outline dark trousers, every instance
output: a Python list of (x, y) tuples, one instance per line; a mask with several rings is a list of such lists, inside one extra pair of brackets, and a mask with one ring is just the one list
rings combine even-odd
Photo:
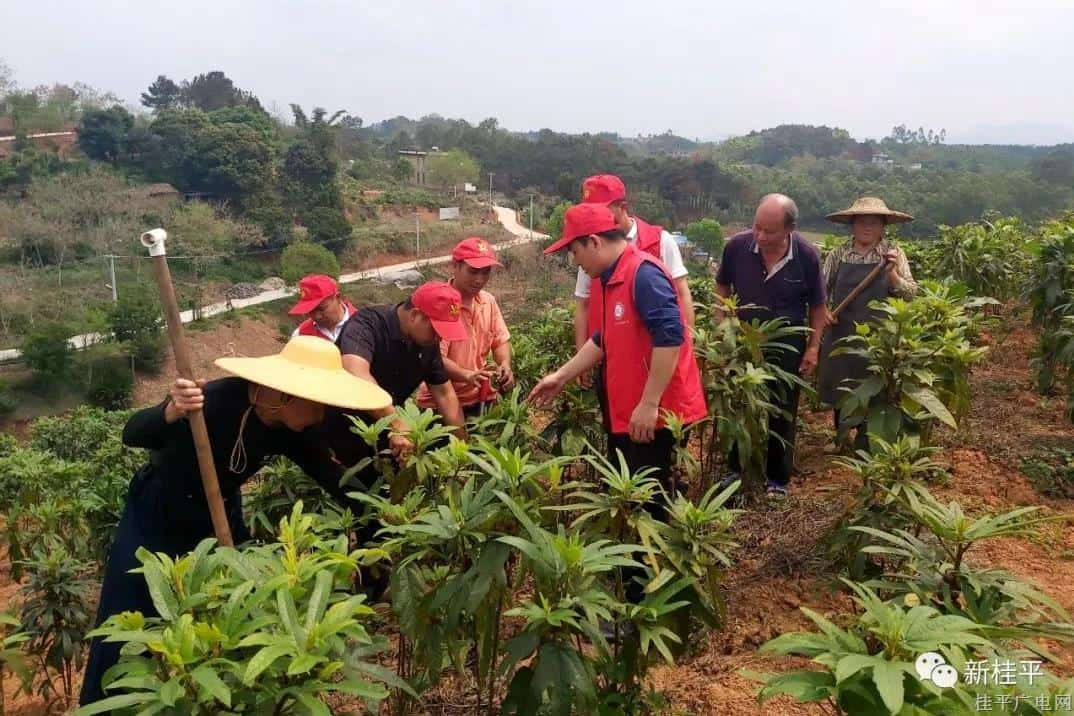
[[(797, 417), (801, 388), (796, 384), (789, 386), (781, 383), (773, 389), (772, 402), (777, 407), (777, 413), (769, 417), (769, 434), (766, 463), (766, 480), (782, 486), (789, 484), (790, 477), (794, 470), (794, 449), (796, 437)], [(797, 374), (803, 350), (795, 350), (774, 355), (769, 358), (787, 372)], [(729, 463), (732, 470), (740, 473), (743, 469), (736, 447), (732, 448), (729, 458)]]
[(463, 412), (465, 419), (471, 419), (479, 417), (484, 412), (493, 405), (493, 401), (487, 401), (485, 402), (479, 402), (468, 405), (462, 407)]
[[(129, 570), (142, 566), (135, 554), (139, 547), (177, 557), (192, 550), (202, 539), (213, 536), (211, 526), (207, 533), (193, 534), (188, 530), (168, 523), (166, 506), (161, 504), (162, 490), (160, 482), (143, 467), (132, 481), (124, 511), (115, 531), (104, 573), (95, 625), (100, 626), (107, 618), (125, 611), (137, 611), (148, 617), (160, 616), (152, 602), (145, 579), (141, 574), (130, 574)], [(80, 705), (91, 704), (106, 697), (101, 683), (106, 671), (118, 662), (122, 644), (105, 642), (96, 637), (91, 642), (80, 698)], [(229, 522), (236, 545), (249, 540), (250, 536), (241, 515), (241, 495), (237, 492), (227, 500)]]
[[(617, 450), (621, 451), (631, 472), (636, 472), (646, 468), (657, 468), (657, 472), (651, 473), (650, 477), (657, 479), (668, 493), (669, 497), (673, 497), (678, 486), (673, 484), (673, 478), (671, 468), (673, 452), (675, 445), (674, 438), (669, 430), (663, 428), (655, 431), (654, 440), (649, 443), (636, 443), (626, 434), (608, 434), (608, 458), (614, 465), (618, 465)], [(644, 599), (644, 585), (634, 577), (642, 578), (645, 572), (639, 568), (624, 568), (623, 575), (627, 600), (633, 603), (638, 603)], [(666, 508), (662, 498), (658, 496), (655, 501), (651, 501), (645, 505), (646, 511), (655, 518), (662, 520), (666, 517)]]

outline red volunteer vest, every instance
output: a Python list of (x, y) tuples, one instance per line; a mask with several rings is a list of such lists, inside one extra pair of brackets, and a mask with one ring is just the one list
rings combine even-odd
[[(302, 335), (319, 337), (327, 340), (327, 338), (317, 327), (312, 318), (306, 318), (298, 327), (298, 334)], [(349, 301), (344, 300), (349, 316), (353, 316), (357, 309)]]
[[(628, 246), (603, 291), (598, 281), (594, 281), (593, 298), (603, 293), (605, 314), (597, 325), (601, 328), (608, 412), (606, 419), (613, 434), (628, 433), (631, 414), (641, 399), (649, 372), (648, 365), (652, 350), (651, 338), (637, 311), (634, 301), (634, 281), (639, 266), (645, 261), (651, 261), (667, 273), (662, 264), (633, 246)], [(691, 333), (686, 330), (674, 373), (660, 400), (660, 409), (669, 411), (688, 424), (706, 417), (707, 409), (699, 371), (694, 354)], [(686, 323), (681, 304), (679, 309), (684, 328)], [(665, 427), (662, 415), (658, 419), (657, 427)]]
[[(634, 217), (637, 229), (637, 235), (634, 244), (639, 250), (651, 255), (657, 259), (661, 259), (661, 237), (663, 230), (661, 226), (648, 224), (639, 218)], [(603, 310), (599, 291), (591, 290), (588, 306), (588, 321), (589, 333), (592, 334), (600, 324), (601, 316)]]

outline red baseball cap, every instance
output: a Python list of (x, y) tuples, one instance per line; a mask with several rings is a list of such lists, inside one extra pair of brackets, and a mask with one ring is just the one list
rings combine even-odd
[(461, 321), (461, 294), (449, 284), (441, 282), (427, 282), (416, 289), (411, 296), (411, 303), (428, 317), (436, 332), (443, 340), (458, 341), (466, 340), (468, 336), (465, 326)]
[(613, 202), (626, 200), (626, 192), (625, 185), (619, 177), (614, 175), (595, 175), (584, 179), (582, 187), (582, 203), (608, 204)]
[(604, 204), (590, 203), (582, 203), (569, 208), (564, 214), (564, 224), (561, 238), (544, 250), (545, 254), (555, 253), (568, 245), (575, 239), (605, 232), (618, 228), (614, 215)]
[(502, 267), (501, 263), (497, 261), (494, 251), (487, 241), (478, 237), (468, 237), (456, 245), (452, 253), (452, 259), (456, 261), (463, 261), (473, 268), (482, 269), (492, 266)]
[(300, 293), (300, 301), (287, 312), (292, 315), (305, 315), (317, 308), (325, 299), (335, 296), (339, 290), (336, 281), (326, 275), (309, 275), (301, 279), (298, 285)]

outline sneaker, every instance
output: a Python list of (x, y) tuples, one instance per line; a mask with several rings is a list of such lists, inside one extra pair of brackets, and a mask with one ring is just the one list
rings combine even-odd
[(776, 500), (782, 500), (787, 498), (789, 494), (787, 486), (770, 481), (766, 484), (766, 495), (769, 499)]
[(743, 479), (741, 473), (733, 471), (727, 473), (720, 478), (718, 482), (718, 490), (723, 491), (736, 481)]

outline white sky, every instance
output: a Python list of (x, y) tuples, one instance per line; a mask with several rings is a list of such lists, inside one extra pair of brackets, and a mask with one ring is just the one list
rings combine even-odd
[(609, 130), (628, 135), (672, 130), (687, 137), (716, 138), (790, 122), (842, 126), (858, 138), (880, 138), (895, 124), (948, 130), (948, 142), (1056, 143), (1074, 141), (1074, 0), (900, 0), (896, 2), (752, 0), (736, 3), (675, 0), (592, 3), (563, 0), (540, 2), (398, 0), (182, 0), (168, 3), (109, 0), (0, 0), (0, 56), (13, 68), (20, 86), (78, 80), (115, 92), (132, 103), (159, 73), (181, 80), (216, 68), (286, 113), (288, 103), (344, 109), (370, 122), (401, 114), (416, 118), (431, 112), (476, 121), (495, 115), (507, 129)]

